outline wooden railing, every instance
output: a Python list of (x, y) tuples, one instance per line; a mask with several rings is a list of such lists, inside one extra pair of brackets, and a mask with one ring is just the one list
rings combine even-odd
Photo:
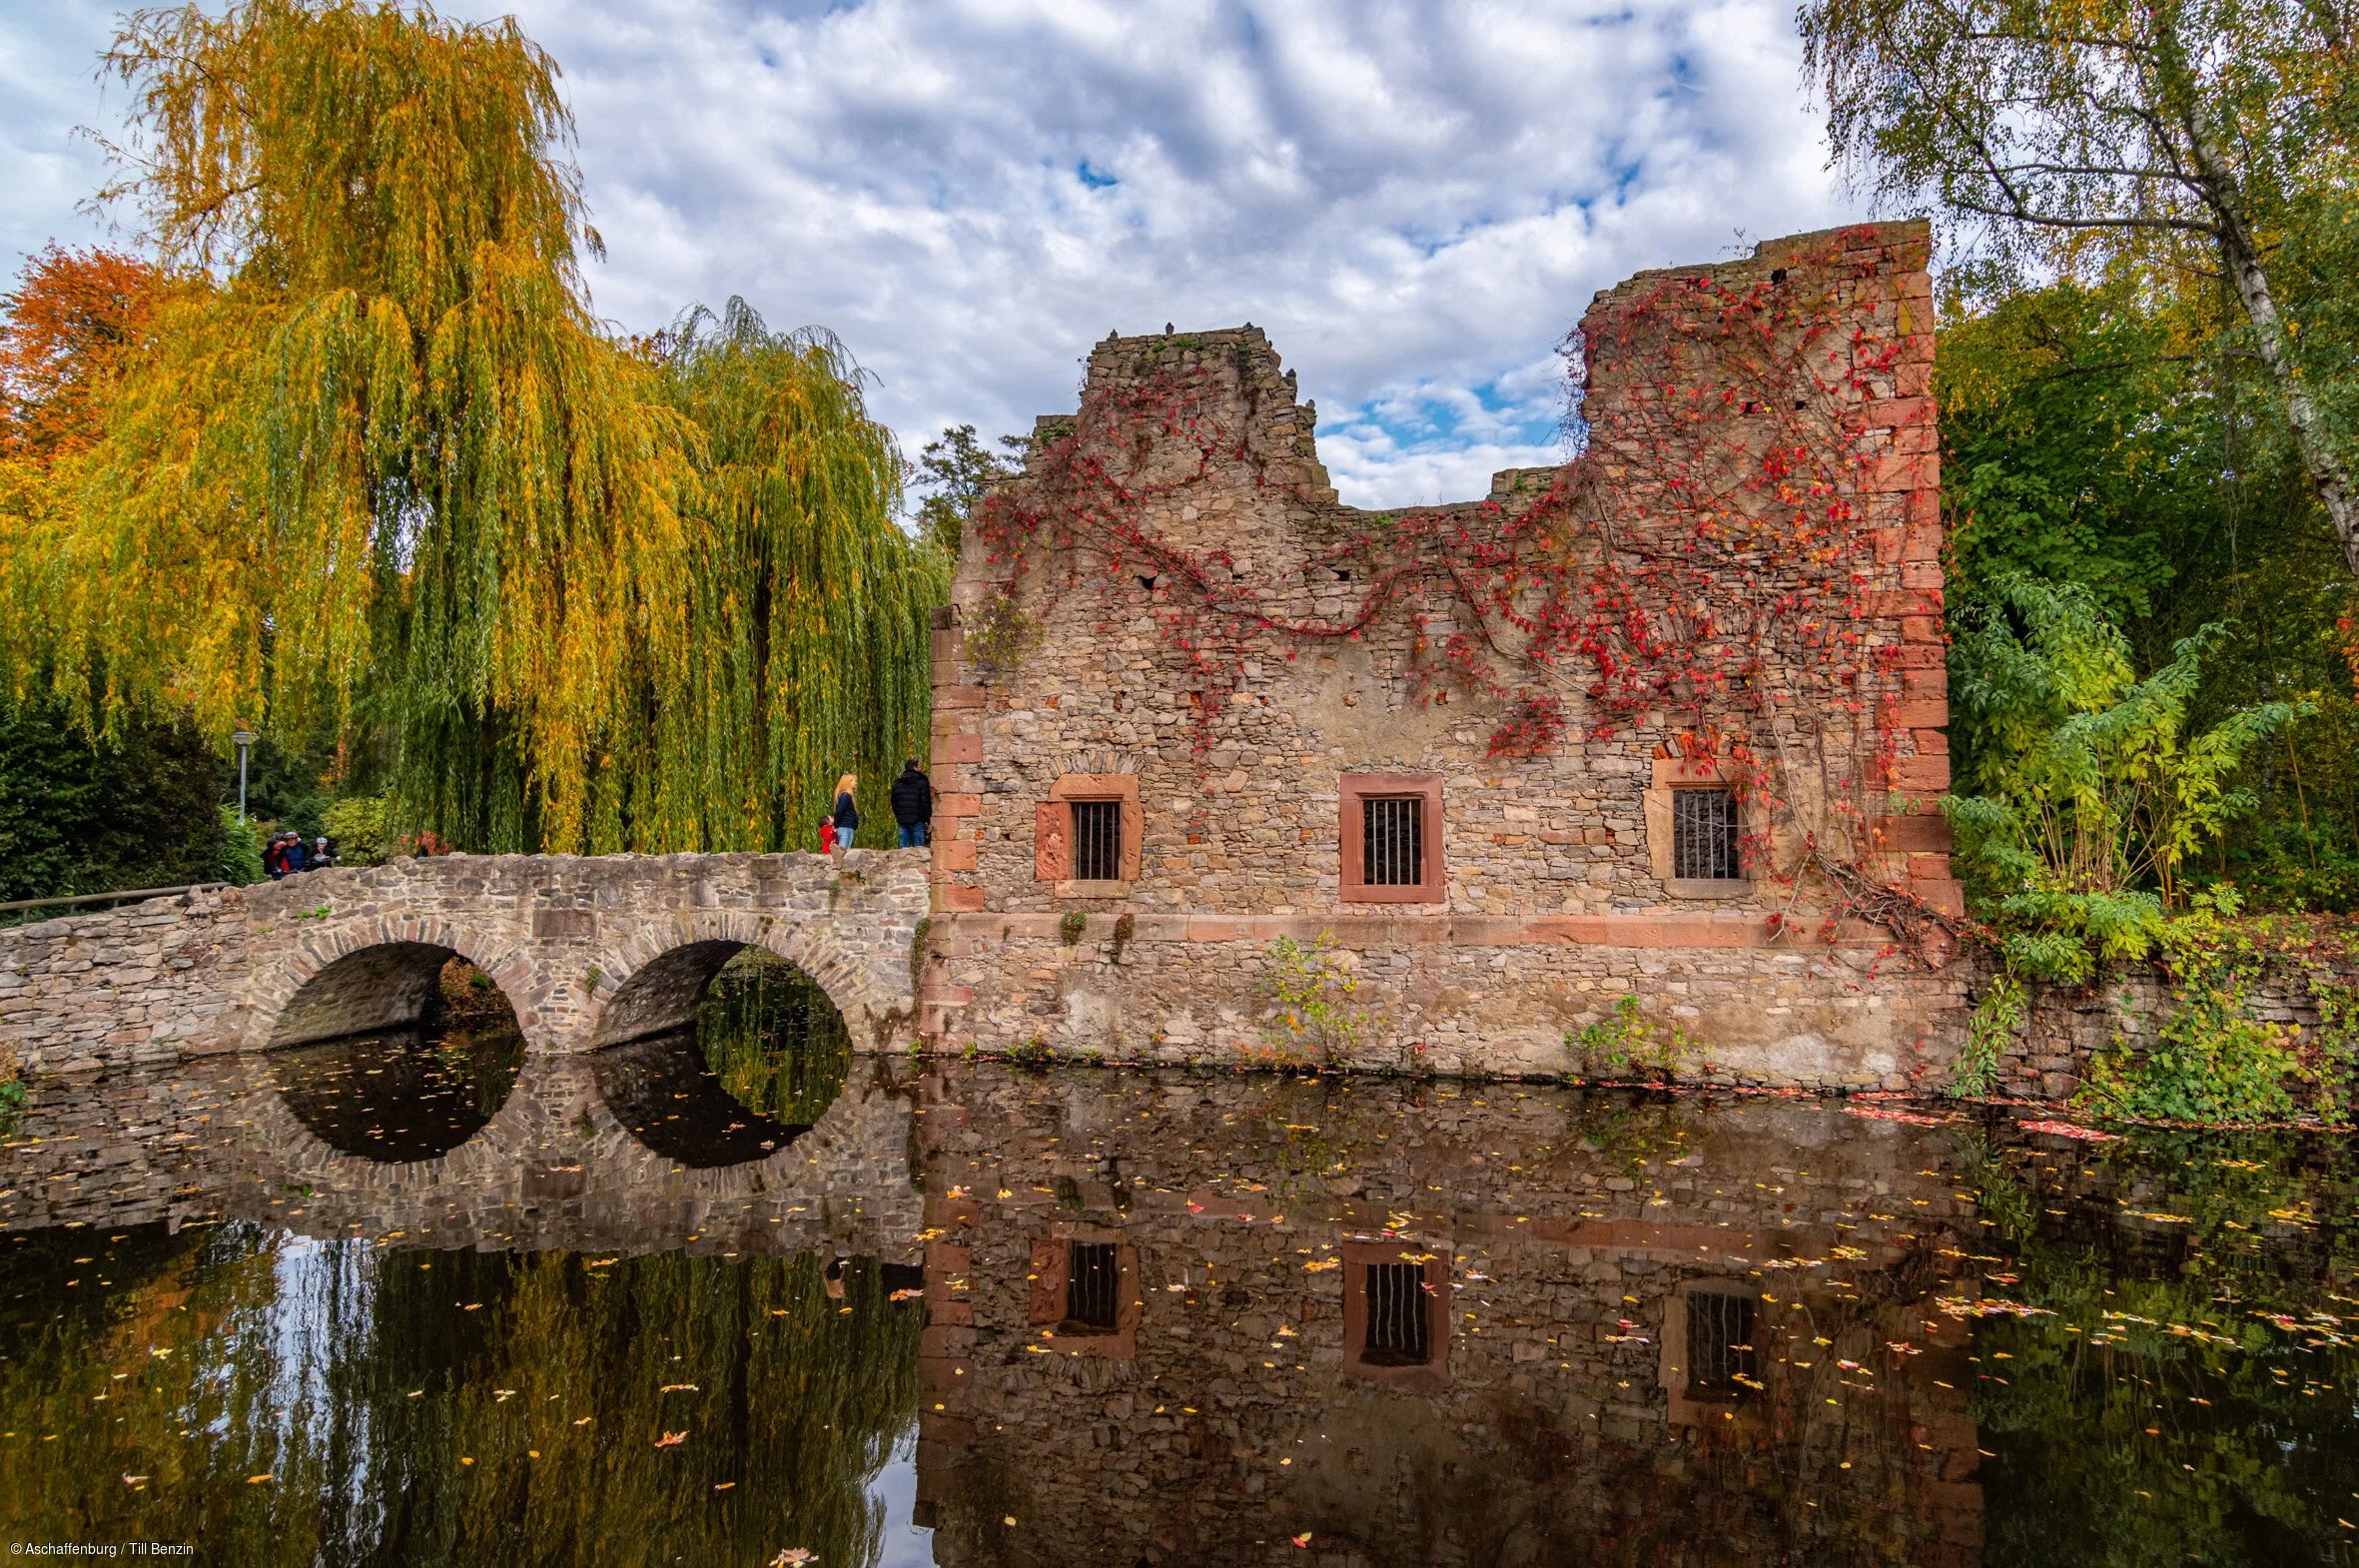
[(107, 903), (125, 903), (219, 889), (231, 886), (228, 882), (217, 881), (177, 886), (0, 902), (0, 916), (46, 907), (66, 907)]

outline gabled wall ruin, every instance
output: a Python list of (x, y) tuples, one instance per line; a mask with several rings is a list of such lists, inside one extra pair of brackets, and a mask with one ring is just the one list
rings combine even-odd
[[(1327, 1059), (1432, 1070), (1557, 1072), (1653, 1064), (1690, 1076), (1839, 1087), (1907, 1087), (1946, 1063), (1961, 1000), (1940, 916), (1961, 907), (1935, 802), (1948, 785), (1931, 301), (1924, 226), (1898, 223), (1771, 241), (1742, 261), (1644, 275), (1598, 297), (1581, 323), (1587, 449), (1566, 466), (1502, 472), (1481, 501), (1380, 512), (1341, 506), (1316, 456), (1312, 413), (1259, 329), (1108, 339), (1091, 351), (1080, 409), (1041, 421), (1025, 472), (992, 495), (970, 530), (935, 652), (936, 907), (921, 1029), (941, 1049), (1043, 1047), (1165, 1060)], [(1282, 941), (1316, 955), (1288, 973)]]

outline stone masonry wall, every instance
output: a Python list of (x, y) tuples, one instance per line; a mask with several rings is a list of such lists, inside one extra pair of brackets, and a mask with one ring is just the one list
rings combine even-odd
[(183, 896), (0, 930), (0, 1045), (27, 1071), (74, 1071), (268, 1047), (391, 1023), (423, 1003), (422, 968), (453, 952), (489, 973), (514, 1008), (531, 1052), (573, 1051), (604, 1043), (600, 1027), (615, 998), (642, 1031), (652, 1016), (625, 994), (642, 970), (669, 994), (680, 966), (658, 962), (685, 947), (721, 957), (735, 945), (759, 944), (804, 970), (830, 994), (862, 1049), (888, 1049), (913, 1020), (915, 951), (928, 893), (922, 852), (854, 850), (840, 855), (683, 855), (660, 857), (438, 857), (306, 873), (275, 884)]
[[(1929, 283), (1923, 226), (1895, 225), (1769, 243), (1745, 261), (1632, 280), (1591, 310), (1587, 454), (1565, 469), (1502, 472), (1484, 501), (1381, 515), (1338, 505), (1314, 450), (1314, 414), (1258, 330), (1105, 340), (1092, 351), (1080, 414), (1043, 420), (1031, 468), (994, 498), (1019, 533), (972, 527), (935, 643), (936, 910), (920, 1032), (941, 1051), (1025, 1045), (1175, 1062), (1232, 1062), (1261, 1051), (1269, 944), (1327, 940), (1358, 983), (1365, 1023), (1348, 1061), (1471, 1072), (1563, 1072), (1567, 1037), (1635, 995), (1651, 1022), (1701, 1037), (1693, 1069), (1744, 1082), (1903, 1090), (1942, 1070), (1962, 1040), (1964, 977), (1920, 963), (1879, 926), (1823, 920), (1828, 888), (1780, 878), (1821, 834), (1843, 836), (1860, 870), (1940, 908), (1961, 908), (1934, 799), (1948, 786)], [(1694, 716), (1665, 707), (1619, 716), (1570, 690), (1566, 738), (1524, 756), (1497, 743), (1511, 704), (1435, 669), (1438, 652), (1475, 634), (1467, 615), (1382, 601), (1367, 581), (1394, 569), (1381, 544), (1413, 521), (1446, 557), (1481, 557), (1539, 509), (1578, 491), (1567, 552), (1676, 550), (1678, 538), (1630, 539), (1617, 530), (1662, 524), (1661, 473), (1640, 473), (1631, 453), (1679, 441), (1684, 414), (1601, 341), (1643, 298), (1670, 334), (1711, 307), (1688, 283), (1707, 275), (1725, 289), (1822, 291), (1837, 369), (1796, 361), (1793, 404), (1824, 401), (1860, 530), (1844, 635), (1866, 672), (1835, 713), (1796, 708), (1797, 672), (1762, 669), (1752, 754), (1777, 756), (1786, 815), (1745, 824), (1756, 862), (1743, 882), (1683, 883), (1667, 864), (1671, 788), (1726, 775), (1692, 761)], [(1440, 803), (1438, 876), (1426, 903), (1361, 902), (1346, 884), (1340, 840), (1346, 778), (1428, 779)], [(1123, 875), (1074, 881), (1062, 800), (1123, 801)], [(1091, 476), (1090, 504), (1122, 510), (1097, 549), (1019, 547), (1060, 527), (1078, 471)], [(1824, 736), (1853, 723), (1872, 754), (1847, 761), (1868, 816), (1838, 811)], [(1254, 620), (1337, 629), (1333, 635), (1276, 636)]]

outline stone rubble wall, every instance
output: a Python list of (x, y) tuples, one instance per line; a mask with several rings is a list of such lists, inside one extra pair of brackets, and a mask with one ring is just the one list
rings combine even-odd
[[(2177, 1006), (2173, 979), (2151, 963), (2111, 967), (2102, 977), (2084, 986), (2038, 985), (2029, 986), (2024, 1021), (2002, 1054), (1997, 1093), (2008, 1098), (2067, 1102), (2078, 1092), (2098, 1055), (2119, 1047), (2135, 1057), (2154, 1046)], [(2294, 979), (2254, 986), (2247, 995), (2243, 1013), (2254, 1022), (2279, 1026), (2313, 1041), (2320, 1026), (2319, 1012), (2305, 987)]]
[[(1943, 1070), (1963, 1040), (1964, 979), (1896, 952), (1883, 929), (1848, 922), (1823, 943), (1811, 906), (1826, 895), (1761, 877), (1741, 889), (1670, 881), (1662, 844), (1680, 717), (1653, 713), (1601, 737), (1575, 713), (1574, 739), (1536, 757), (1491, 756), (1496, 700), (1420, 686), (1418, 645), (1452, 628), (1383, 615), (1352, 636), (1246, 650), (1232, 689), (1174, 649), (1190, 609), (1143, 563), (1057, 557), (1018, 575), (981, 528), (972, 528), (934, 642), (935, 911), (919, 1033), (938, 1051), (1023, 1049), (1213, 1064), (1252, 1059), (1273, 1004), (1260, 987), (1271, 942), (1328, 940), (1357, 975), (1366, 1022), (1345, 1063), (1483, 1073), (1564, 1072), (1567, 1039), (1634, 994), (1655, 1026), (1691, 1029), (1729, 1080), (1816, 1088), (1906, 1090)], [(1874, 524), (1857, 632), (1890, 690), (1868, 702), (1892, 773), (1858, 862), (1873, 876), (1955, 911), (1947, 825), (1930, 806), (1948, 786), (1938, 465), (1929, 389), (1933, 355), (1924, 227), (1908, 223), (1848, 231), (1840, 265), (1823, 260), (1828, 235), (1772, 242), (1744, 261), (1638, 279), (1598, 299), (1592, 323), (1643, 295), (1692, 313), (1680, 277), (1823, 288), (1842, 320), (1830, 353), (1853, 354), (1851, 326), (1894, 349), (1890, 362), (1844, 368), (1795, 392), (1836, 399), (1835, 425), (1868, 456), (1856, 503)], [(1312, 439), (1315, 416), (1258, 329), (1104, 341), (1090, 353), (1082, 423), (1178, 385), (1212, 388), (1209, 418), (1237, 439), (1198, 475), (1142, 413), (1135, 450), (1096, 454), (1142, 497), (1140, 526), (1254, 588), (1272, 618), (1331, 623), (1351, 612), (1367, 584), (1312, 567), (1374, 518), (1337, 504)], [(1348, 900), (1339, 867), (1340, 777), (1357, 773), (1441, 775), (1444, 891), (1431, 905)], [(1503, 472), (1486, 501), (1442, 508), (1478, 547), (1585, 464), (1606, 477), (1598, 504), (1614, 507), (1627, 452), (1679, 422), (1650, 390), (1600, 356), (1589, 368), (1590, 451), (1571, 468)], [(1114, 884), (1045, 881), (1040, 825), (1073, 779), (1136, 802), (1135, 876)], [(1022, 506), (1051, 505), (1040, 455), (1004, 492)], [(1660, 513), (1629, 499), (1615, 526), (1659, 526)], [(1805, 744), (1805, 717), (1776, 718), (1779, 746)], [(1798, 913), (1812, 935), (1774, 934), (1771, 917)], [(1133, 933), (1116, 961), (1114, 929), (1127, 916)], [(1061, 922), (1078, 914), (1088, 934), (1069, 942)]]
[[(365, 956), (394, 943), (451, 951), (487, 972), (516, 1011), (529, 1051), (566, 1053), (599, 1044), (603, 1011), (637, 972), (690, 943), (759, 944), (806, 971), (838, 1003), (859, 1049), (890, 1050), (914, 1021), (916, 950), (929, 892), (923, 851), (852, 850), (832, 858), (809, 854), (574, 857), (445, 856), (305, 873), (275, 884), (186, 895), (0, 930), (0, 1044), (26, 1072), (81, 1071), (289, 1044), (339, 1026), (380, 1027), (423, 1001), (414, 966)], [(355, 963), (306, 992), (328, 967), (350, 957)]]

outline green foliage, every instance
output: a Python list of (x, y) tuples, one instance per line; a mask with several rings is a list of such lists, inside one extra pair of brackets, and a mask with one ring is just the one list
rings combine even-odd
[[(916, 511), (922, 535), (954, 560), (960, 549), (966, 525), (992, 484), (1019, 471), (1019, 466), (984, 448), (972, 423), (947, 427), (921, 450), (915, 483), (929, 490)], [(1030, 443), (1027, 437), (1005, 435), (999, 443), (1020, 459)]]
[(815, 1124), (842, 1092), (851, 1067), (852, 1044), (841, 1014), (823, 990), (800, 970), (760, 949), (748, 946), (720, 970), (697, 1003), (696, 1040), (706, 1064), (737, 1104), (792, 1127)]
[(267, 880), (264, 860), (264, 836), (259, 824), (250, 817), (241, 818), (233, 806), (225, 803), (217, 807), (222, 833), (221, 849), (212, 879), (243, 887)]
[(1961, 1099), (1987, 1096), (1995, 1090), (2003, 1057), (2020, 1029), (2026, 1013), (2027, 992), (2013, 973), (2003, 971), (1994, 977), (1968, 1017), (1967, 1040), (1954, 1067), (1947, 1091)]
[(1334, 951), (1329, 934), (1322, 932), (1307, 948), (1288, 937), (1278, 937), (1266, 948), (1258, 990), (1272, 1001), (1272, 1010), (1260, 1029), (1263, 1042), (1284, 1062), (1305, 1061), (1316, 1066), (1336, 1066), (1361, 1039), (1368, 1023), (1364, 1009), (1352, 1001), (1360, 982), (1344, 959)]
[(1697, 1049), (1697, 1041), (1680, 1025), (1660, 1026), (1646, 1018), (1636, 995), (1625, 993), (1604, 1018), (1583, 1028), (1577, 1036), (1568, 1031), (1565, 1046), (1578, 1056), (1578, 1073), (1587, 1078), (1628, 1079), (1665, 1082), (1675, 1079), (1685, 1059)]
[(1086, 929), (1086, 917), (1081, 911), (1068, 911), (1060, 918), (1059, 933), (1063, 945), (1072, 946), (1080, 941)]
[[(2263, 374), (2270, 425), (2289, 439), (2307, 483), (2342, 540), (2345, 573), (2359, 573), (2359, 497), (2351, 493), (2353, 371), (2349, 273), (2318, 270), (2317, 261), (2351, 254), (2348, 208), (2359, 103), (2348, 9), (2304, 0), (2088, 0), (2066, 7), (2003, 0), (1809, 0), (1800, 13), (1809, 69), (1828, 95), (1831, 139), (1839, 153), (1866, 161), (1879, 194), (1912, 211), (1932, 204), (1976, 241), (2000, 285), (2040, 274), (2125, 277), (2156, 297), (2182, 292)], [(2282, 244), (2288, 234), (2316, 239), (2317, 251)]]
[(1001, 673), (1013, 669), (1036, 629), (1033, 619), (1024, 612), (1016, 594), (1004, 588), (992, 593), (978, 606), (966, 633), (966, 648), (970, 661), (984, 673)]
[(1963, 793), (1943, 801), (1958, 836), (1957, 864), (2004, 925), (2009, 965), (2024, 976), (2073, 981), (2085, 979), (2097, 958), (2143, 958), (2161, 935), (2164, 911), (2184, 904), (2186, 864), (2257, 803), (2235, 776), (2247, 753), (2308, 710), (2284, 701), (2243, 706), (2190, 734), (2191, 708), (2206, 654), (2223, 633), (2214, 625), (2176, 643), (2172, 661), (2142, 680), (2135, 676), (2125, 638), (2100, 613), (2088, 588), (2016, 575), (1992, 583), (1992, 599), (1962, 609), (1953, 649), (1953, 700), (1958, 718), (1978, 742)]
[(340, 860), (347, 865), (381, 865), (393, 848), (387, 829), (393, 803), (389, 795), (367, 796), (349, 796), (334, 802), (322, 812), (322, 825)]
[(13, 1051), (0, 1046), (0, 1139), (12, 1137), (20, 1124), (28, 1102), (29, 1094)]
[[(2173, 980), (2172, 1006), (2151, 1047), (2140, 1053), (2118, 1040), (2093, 1061), (2076, 1104), (2099, 1115), (2206, 1123), (2281, 1121), (2296, 1112), (2296, 1088), (2320, 1083), (2315, 1063), (2304, 1062), (2294, 1028), (2251, 1018), (2252, 991), (2268, 977), (2271, 955), (2251, 929), (2219, 916), (2234, 914), (2207, 904), (2164, 927), (2161, 957)], [(2338, 1097), (2321, 1108), (2333, 1122), (2347, 1121), (2348, 1104)]]
[(221, 798), (222, 770), (212, 751), (185, 721), (127, 713), (111, 735), (95, 738), (77, 729), (67, 705), (38, 688), (15, 701), (0, 692), (0, 901), (218, 881), (225, 832), (216, 805)]

